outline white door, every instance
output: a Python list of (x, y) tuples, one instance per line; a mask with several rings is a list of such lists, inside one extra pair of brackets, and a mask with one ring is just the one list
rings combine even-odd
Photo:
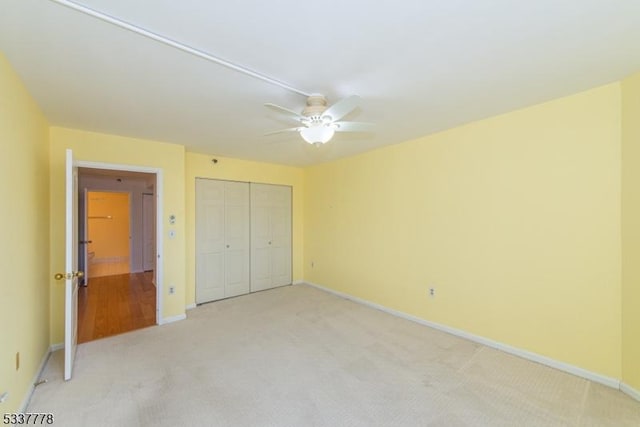
[(143, 270), (148, 271), (155, 270), (155, 195), (145, 193), (143, 196)]
[(66, 202), (65, 249), (65, 342), (64, 347), (65, 357), (64, 380), (71, 379), (77, 344), (77, 319), (78, 297), (78, 278), (79, 274), (77, 270), (78, 252), (78, 238), (77, 234), (78, 216), (77, 203), (78, 199), (77, 180), (77, 169), (74, 165), (72, 150), (66, 150)]
[(196, 184), (196, 303), (202, 303), (224, 298), (224, 183), (220, 181), (197, 179)]
[(258, 291), (275, 287), (291, 284), (291, 187), (274, 185), (258, 184), (251, 184), (251, 291)]
[(224, 222), (225, 246), (225, 298), (249, 293), (250, 283), (250, 277), (249, 248), (250, 244), (249, 199), (249, 184), (240, 182), (225, 182), (225, 218)]
[(250, 242), (249, 231), (249, 190), (248, 183), (230, 182), (206, 179), (196, 179), (196, 303), (202, 303), (243, 294), (249, 293), (249, 246)]
[(262, 191), (256, 191), (253, 183), (251, 189), (251, 290), (253, 292), (268, 289), (272, 287), (271, 239), (270, 212), (266, 199), (268, 194)]
[(271, 215), (271, 258), (272, 282), (273, 286), (279, 286), (291, 284), (292, 280), (291, 270), (291, 229), (292, 225), (291, 216), (291, 187), (281, 186), (272, 186), (271, 193), (272, 198)]

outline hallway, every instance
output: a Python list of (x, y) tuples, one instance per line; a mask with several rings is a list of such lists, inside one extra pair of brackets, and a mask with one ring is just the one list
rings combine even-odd
[(78, 344), (142, 328), (156, 324), (156, 286), (152, 283), (153, 277), (153, 272), (124, 274), (91, 278), (88, 287), (80, 287), (78, 295)]

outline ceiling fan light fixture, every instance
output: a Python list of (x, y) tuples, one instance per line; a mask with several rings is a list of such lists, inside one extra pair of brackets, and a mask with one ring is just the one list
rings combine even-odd
[(306, 127), (300, 130), (300, 134), (304, 140), (308, 143), (316, 145), (319, 144), (323, 144), (331, 140), (335, 133), (335, 129), (330, 126), (315, 126), (313, 127)]

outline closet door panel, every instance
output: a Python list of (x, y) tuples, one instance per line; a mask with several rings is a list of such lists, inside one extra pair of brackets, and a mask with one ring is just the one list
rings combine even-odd
[(244, 267), (248, 264), (245, 253), (240, 251), (226, 253), (226, 259), (225, 272), (226, 276), (225, 283), (225, 293), (224, 297), (231, 297), (249, 293), (249, 280), (248, 273)]
[(271, 274), (270, 227), (269, 194), (269, 186), (250, 183), (251, 213), (251, 292), (267, 289), (271, 287)]
[(205, 180), (196, 180), (196, 303), (203, 303), (224, 297), (224, 194), (224, 186), (220, 182)]
[(209, 205), (203, 208), (204, 233), (202, 236), (202, 250), (206, 252), (217, 251), (222, 251), (224, 248), (224, 207), (222, 206)]
[(224, 252), (212, 253), (202, 254), (198, 257), (197, 262), (198, 267), (197, 272), (197, 288), (196, 297), (197, 303), (202, 303), (224, 298), (225, 294), (224, 259)]
[(226, 262), (225, 266), (226, 274), (226, 291), (225, 296), (229, 297), (249, 293), (250, 289), (250, 242), (249, 203), (249, 183), (227, 182), (225, 186), (225, 246)]
[(271, 236), (272, 246), (280, 248), (290, 246), (291, 236), (291, 221), (289, 208), (276, 206), (271, 208), (270, 216)]
[(249, 292), (250, 278), (250, 263), (249, 184), (205, 179), (196, 179), (196, 302), (201, 303), (243, 294)]
[(290, 248), (286, 247), (280, 248), (273, 248), (271, 257), (272, 265), (271, 269), (272, 273), (272, 286), (281, 286), (291, 284), (291, 263)]
[(291, 283), (291, 187), (261, 184), (251, 184), (252, 263), (251, 276), (251, 291), (267, 289)]
[(272, 275), (271, 271), (272, 267), (271, 252), (270, 248), (263, 248), (261, 249), (254, 249), (252, 253), (251, 286), (251, 291), (253, 292), (268, 289), (272, 287)]
[(271, 239), (270, 209), (264, 206), (252, 206), (251, 211), (252, 222), (251, 220), (251, 229), (252, 249), (258, 249), (267, 248)]

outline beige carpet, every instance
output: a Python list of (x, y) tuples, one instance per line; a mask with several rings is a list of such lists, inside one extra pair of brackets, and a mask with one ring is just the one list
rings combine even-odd
[(62, 382), (62, 351), (53, 354), (42, 375), (49, 382), (38, 387), (28, 408), (30, 412), (54, 412), (56, 426), (488, 426), (640, 426), (640, 404), (619, 391), (431, 329), (300, 284), (204, 305), (188, 312), (188, 320), (79, 345), (74, 380)]

